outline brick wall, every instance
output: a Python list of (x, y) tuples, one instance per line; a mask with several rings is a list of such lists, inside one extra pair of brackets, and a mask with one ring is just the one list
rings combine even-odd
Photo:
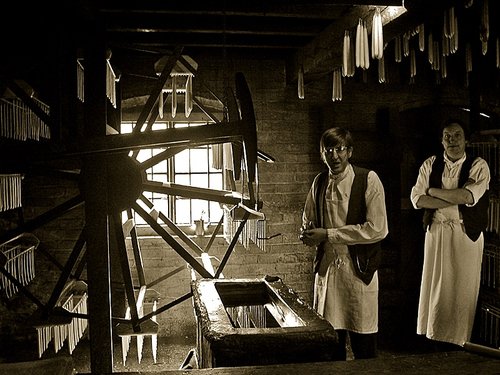
[[(285, 64), (280, 61), (232, 61), (225, 71), (221, 71), (222, 62), (199, 58), (199, 71), (193, 82), (195, 94), (201, 82), (217, 93), (223, 93), (224, 82), (231, 82), (235, 71), (242, 71), (247, 79), (252, 96), (256, 118), (259, 149), (273, 156), (277, 160), (273, 165), (259, 161), (259, 197), (264, 203), (262, 210), (268, 221), (267, 235), (278, 235), (269, 240), (265, 252), (253, 246), (247, 249), (237, 245), (224, 270), (224, 277), (241, 278), (253, 278), (274, 275), (280, 277), (307, 301), (311, 302), (312, 280), (311, 266), (313, 251), (303, 245), (298, 239), (302, 208), (312, 180), (322, 167), (319, 157), (318, 146), (320, 135), (327, 127), (344, 126), (352, 129), (356, 142), (352, 162), (375, 169), (379, 174), (386, 189), (391, 234), (384, 243), (385, 254), (383, 267), (380, 272), (381, 292), (381, 327), (387, 327), (390, 314), (401, 301), (401, 292), (398, 288), (398, 272), (401, 250), (401, 234), (398, 227), (401, 197), (399, 168), (402, 152), (398, 144), (399, 130), (399, 114), (402, 110), (432, 103), (468, 103), (467, 90), (449, 82), (436, 86), (432, 80), (422, 80), (410, 85), (395, 73), (390, 84), (380, 85), (374, 77), (368, 75), (365, 81), (358, 76), (344, 83), (343, 100), (334, 104), (331, 100), (331, 75), (326, 74), (322, 80), (306, 85), (304, 101), (297, 98), (295, 84), (286, 84)], [(71, 250), (83, 225), (84, 210), (80, 208), (36, 230), (44, 248), (62, 264)], [(28, 219), (65, 200), (77, 191), (77, 185), (53, 179), (36, 179), (26, 178), (23, 185), (25, 215)], [(140, 238), (147, 283), (186, 263), (161, 238)], [(161, 335), (178, 335), (188, 332), (194, 333), (194, 318), (191, 301), (187, 300), (158, 316)], [(27, 317), (34, 307), (25, 298), (19, 298), (14, 305), (0, 304), (0, 334), (15, 334), (23, 331), (19, 317)], [(187, 268), (154, 287), (160, 294), (160, 305), (168, 303), (189, 291), (190, 272)], [(32, 287), (41, 299), (48, 297), (59, 273), (57, 268), (40, 255), (37, 259), (37, 279)], [(210, 254), (222, 260), (228, 244), (219, 237), (211, 247)], [(202, 247), (206, 244), (206, 239), (196, 239)], [(14, 320), (16, 329), (11, 328)]]

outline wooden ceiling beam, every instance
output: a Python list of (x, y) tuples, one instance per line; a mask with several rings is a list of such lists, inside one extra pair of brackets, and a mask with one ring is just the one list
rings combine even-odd
[(351, 6), (402, 6), (402, 0), (357, 0), (353, 1), (339, 0), (313, 1), (305, 2), (301, 0), (284, 0), (261, 2), (228, 2), (224, 0), (206, 2), (206, 3), (194, 2), (185, 0), (170, 7), (161, 2), (155, 1), (144, 1), (133, 3), (116, 0), (108, 1), (102, 5), (97, 1), (94, 7), (101, 13), (109, 15), (114, 14), (144, 14), (206, 16), (224, 15), (229, 16), (245, 16), (249, 17), (264, 16), (287, 18), (288, 17), (336, 19), (345, 8)]
[[(310, 81), (331, 73), (337, 67), (342, 67), (342, 47), (345, 30), (355, 31), (359, 18), (366, 20), (369, 33), (371, 29), (371, 22), (375, 6), (359, 6), (351, 9), (339, 22), (330, 25), (318, 36), (306, 46), (302, 48), (287, 62), (287, 83), (296, 82), (299, 66), (303, 66), (305, 78)], [(406, 12), (390, 22), (382, 16), (384, 25), (384, 42), (386, 43), (405, 32), (430, 19), (437, 17), (442, 17), (443, 11), (449, 7), (458, 4), (459, 0), (446, 0), (439, 2), (428, 0), (405, 0)]]
[(165, 16), (157, 15), (150, 15), (132, 16), (130, 14), (111, 17), (105, 20), (105, 27), (107, 32), (114, 34), (135, 32), (140, 34), (153, 33), (168, 33), (187, 34), (192, 36), (192, 34), (220, 34), (224, 33), (227, 35), (235, 34), (242, 35), (266, 35), (271, 36), (275, 35), (302, 36), (312, 37), (322, 30), (330, 21), (320, 20), (313, 18), (299, 21), (292, 19), (278, 19), (270, 16), (254, 17), (232, 17), (225, 19), (221, 16), (204, 17), (192, 16), (173, 17), (166, 20)]

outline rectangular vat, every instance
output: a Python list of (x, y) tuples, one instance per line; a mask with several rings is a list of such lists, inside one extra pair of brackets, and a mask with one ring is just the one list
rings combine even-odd
[(197, 323), (197, 336), (198, 366), (202, 368), (245, 366), (273, 364), (327, 361), (334, 360), (334, 355), (338, 348), (338, 337), (331, 324), (321, 317), (292, 290), (277, 277), (268, 277), (261, 279), (201, 279), (194, 281), (192, 285), (194, 306)]

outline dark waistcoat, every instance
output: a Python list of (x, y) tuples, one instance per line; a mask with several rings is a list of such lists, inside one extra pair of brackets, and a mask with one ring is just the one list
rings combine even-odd
[[(381, 250), (380, 241), (370, 244), (348, 245), (349, 252), (353, 263), (356, 275), (367, 285), (371, 282), (374, 272), (379, 268), (381, 257)], [(365, 194), (367, 183), (368, 169), (357, 167), (353, 165), (353, 169), (355, 175), (352, 186), (349, 200), (346, 224), (363, 224), (366, 220), (366, 207)], [(324, 205), (326, 189), (328, 184), (328, 171), (323, 171), (318, 177), (316, 188), (316, 221), (319, 227), (324, 227), (324, 222), (325, 210)], [(321, 261), (324, 254), (324, 241), (317, 246), (316, 255), (314, 261), (314, 272), (318, 272)]]
[[(459, 211), (461, 212), (466, 234), (472, 241), (476, 241), (482, 232), (488, 227), (488, 222), (489, 189), (487, 190), (475, 205), (470, 207), (464, 204), (458, 205)], [(429, 179), (429, 187), (442, 188), (442, 176), (444, 169), (444, 158), (437, 156), (432, 166), (432, 170)], [(461, 168), (458, 187), (463, 187), (469, 178), (469, 173), (474, 160), (476, 160), (466, 153), (466, 158)], [(431, 224), (435, 209), (425, 209), (423, 220), (425, 231), (430, 224)]]

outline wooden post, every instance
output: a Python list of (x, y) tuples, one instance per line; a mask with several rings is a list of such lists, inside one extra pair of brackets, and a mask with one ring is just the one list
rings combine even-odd
[[(107, 211), (108, 202), (107, 191), (107, 166), (105, 155), (93, 154), (85, 157), (82, 173), (83, 177), (83, 187), (85, 199), (85, 207), (87, 242), (88, 309), (89, 319), (90, 351), (91, 373), (111, 373), (113, 369), (113, 356), (110, 273), (109, 225)], [(85, 125), (84, 137), (106, 136), (106, 72), (104, 35), (91, 29), (85, 51), (84, 63), (85, 67), (85, 101), (84, 105)]]

